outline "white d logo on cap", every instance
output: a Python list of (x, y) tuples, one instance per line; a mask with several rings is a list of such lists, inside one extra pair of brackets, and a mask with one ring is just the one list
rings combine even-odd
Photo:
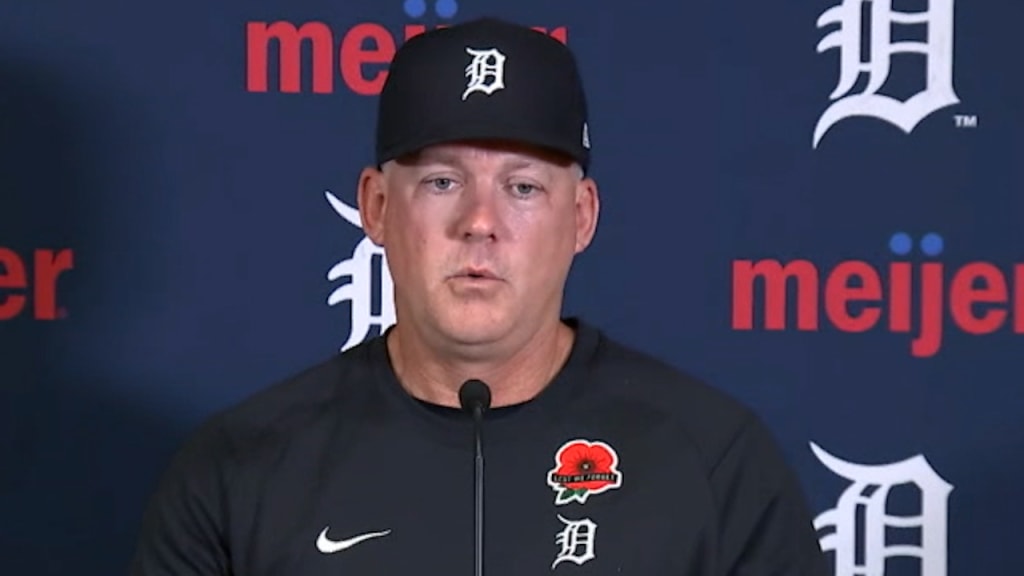
[(465, 69), (465, 76), (469, 79), (461, 100), (466, 100), (469, 94), (476, 92), (480, 92), (490, 95), (496, 91), (505, 88), (504, 81), (504, 64), (507, 57), (496, 49), (481, 50), (467, 47), (466, 52), (473, 57)]

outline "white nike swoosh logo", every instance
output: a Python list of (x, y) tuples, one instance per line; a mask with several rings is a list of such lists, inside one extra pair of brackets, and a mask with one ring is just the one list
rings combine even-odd
[(317, 547), (319, 551), (325, 554), (331, 554), (348, 549), (362, 542), (370, 539), (384, 536), (389, 534), (392, 530), (387, 530), (379, 532), (374, 532), (362, 534), (345, 540), (334, 541), (328, 538), (327, 533), (330, 527), (326, 527), (319, 535), (317, 542)]

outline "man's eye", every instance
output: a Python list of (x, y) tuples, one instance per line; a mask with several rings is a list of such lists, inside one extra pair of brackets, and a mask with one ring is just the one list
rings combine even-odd
[(522, 196), (527, 196), (536, 191), (537, 187), (531, 184), (523, 183), (518, 183), (512, 186), (516, 194)]
[(433, 188), (437, 190), (445, 191), (450, 189), (454, 184), (453, 180), (446, 178), (440, 177), (428, 180), (427, 183)]

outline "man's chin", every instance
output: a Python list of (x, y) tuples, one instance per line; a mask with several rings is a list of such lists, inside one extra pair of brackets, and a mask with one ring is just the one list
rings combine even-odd
[(500, 342), (512, 329), (509, 315), (498, 313), (492, 310), (479, 310), (475, 312), (467, 310), (459, 314), (448, 315), (438, 321), (438, 326), (444, 337), (459, 345), (469, 346), (476, 345), (485, 345)]

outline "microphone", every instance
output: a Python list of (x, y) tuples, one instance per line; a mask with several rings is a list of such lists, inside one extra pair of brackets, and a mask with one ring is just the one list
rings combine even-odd
[(474, 475), (474, 521), (475, 541), (474, 552), (475, 576), (483, 576), (483, 517), (484, 501), (483, 497), (484, 479), (482, 441), (482, 427), (483, 413), (490, 407), (491, 399), (491, 393), (488, 385), (479, 380), (473, 379), (465, 381), (459, 392), (459, 398), (462, 409), (472, 415), (474, 422), (474, 460), (475, 464)]

